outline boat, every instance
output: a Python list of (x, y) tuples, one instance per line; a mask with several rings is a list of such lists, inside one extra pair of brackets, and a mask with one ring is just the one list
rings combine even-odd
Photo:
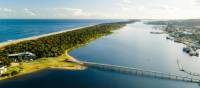
[(149, 32), (152, 34), (164, 34), (164, 32)]
[(177, 64), (180, 72), (181, 71), (185, 71), (183, 68), (182, 64), (180, 62), (178, 58), (177, 60)]

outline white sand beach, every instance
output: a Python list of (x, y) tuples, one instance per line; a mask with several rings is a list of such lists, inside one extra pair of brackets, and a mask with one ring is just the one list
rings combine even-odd
[(29, 40), (34, 40), (39, 38), (48, 36), (58, 34), (65, 32), (76, 30), (87, 27), (95, 26), (93, 25), (89, 25), (87, 26), (83, 26), (79, 27), (66, 30), (62, 31), (54, 32), (40, 35), (36, 36), (29, 37), (20, 39), (12, 40), (13, 41), (0, 42), (0, 48), (2, 48), (6, 46), (11, 44), (15, 44), (21, 42)]

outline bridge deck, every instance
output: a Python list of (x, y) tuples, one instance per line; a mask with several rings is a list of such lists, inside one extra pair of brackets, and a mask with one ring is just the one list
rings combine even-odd
[(173, 80), (182, 81), (196, 83), (200, 83), (200, 79), (190, 77), (186, 76), (175, 75), (173, 74), (160, 72), (148, 70), (146, 70), (135, 68), (120, 66), (107, 64), (103, 64), (90, 62), (86, 62), (82, 61), (81, 63), (84, 65), (86, 65), (86, 66), (95, 68), (100, 69), (114, 71), (118, 72), (131, 74), (133, 75), (146, 76), (158, 78)]

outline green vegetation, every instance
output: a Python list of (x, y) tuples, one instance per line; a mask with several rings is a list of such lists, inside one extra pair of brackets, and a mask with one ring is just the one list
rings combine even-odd
[(8, 64), (6, 63), (10, 61), (8, 61), (6, 62), (7, 57), (5, 57), (9, 54), (11, 54), (23, 52), (29, 52), (33, 53), (38, 57), (36, 58), (51, 57), (56, 57), (62, 55), (65, 51), (81, 44), (85, 44), (86, 43), (92, 39), (94, 39), (98, 37), (112, 33), (111, 31), (122, 27), (125, 26), (125, 23), (121, 23), (123, 22), (119, 23), (112, 23), (102, 24), (90, 27), (88, 27), (77, 30), (67, 32), (54, 35), (40, 38), (36, 40), (34, 40), (26, 41), (4, 47), (4, 49), (0, 50), (0, 54), (2, 61), (4, 61), (3, 65), (4, 64)]
[(7, 71), (4, 73), (0, 75), (0, 77), (10, 77), (18, 74), (20, 71), (21, 70), (20, 67), (16, 66), (12, 67), (9, 67)]
[(0, 80), (8, 78), (19, 75), (21, 75), (35, 71), (47, 68), (55, 68), (70, 69), (81, 69), (80, 65), (76, 64), (78, 63), (68, 62), (64, 60), (71, 58), (70, 56), (66, 55), (61, 55), (63, 56), (54, 57), (42, 58), (35, 60), (27, 62), (13, 63), (11, 64), (18, 64), (16, 65), (10, 66), (8, 67), (6, 72), (2, 74), (0, 74)]
[[(65, 59), (69, 59), (73, 57), (62, 55), (68, 50), (72, 49), (88, 42), (102, 36), (107, 35), (112, 33), (112, 31), (120, 28), (125, 26), (126, 24), (131, 23), (137, 21), (135, 20), (131, 21), (110, 23), (101, 24), (89, 27), (82, 28), (77, 30), (70, 31), (44, 37), (34, 40), (30, 40), (24, 41), (19, 43), (6, 46), (0, 49), (0, 66), (7, 66), (8, 70), (6, 73), (0, 75), (2, 80), (3, 79), (18, 75), (25, 73), (28, 73), (33, 71), (47, 68), (52, 67), (61, 68), (65, 67), (69, 68), (70, 67), (74, 67), (77, 69), (80, 69), (80, 66), (76, 64), (78, 63), (68, 62), (64, 62)], [(19, 65), (14, 65), (12, 64), (17, 64), (12, 62), (8, 56), (8, 54), (13, 54), (20, 53), (22, 52), (30, 52), (36, 55), (36, 60), (31, 61), (23, 60), (19, 60), (22, 62), (16, 63)]]

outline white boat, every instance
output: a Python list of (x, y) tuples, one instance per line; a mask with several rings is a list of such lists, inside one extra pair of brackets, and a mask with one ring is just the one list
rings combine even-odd
[(178, 58), (177, 61), (178, 67), (180, 71), (185, 71), (183, 68), (182, 64), (180, 62)]

